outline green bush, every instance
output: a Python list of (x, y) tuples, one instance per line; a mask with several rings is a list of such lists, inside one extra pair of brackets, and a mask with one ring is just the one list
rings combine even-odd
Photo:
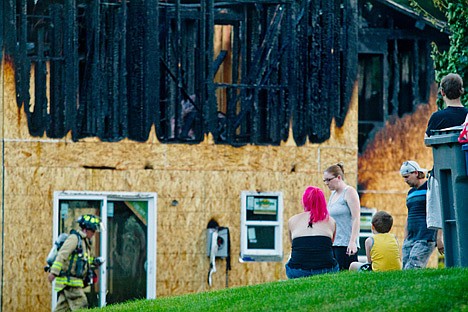
[[(434, 15), (440, 16), (445, 15), (447, 25), (447, 29), (450, 33), (448, 50), (441, 51), (435, 42), (432, 45), (432, 58), (434, 62), (434, 67), (436, 76), (435, 79), (438, 84), (444, 76), (450, 73), (458, 73), (462, 78), (465, 83), (465, 90), (468, 83), (468, 0), (433, 0), (433, 7), (425, 0), (409, 0), (409, 4), (420, 14), (436, 23), (438, 20)], [(462, 97), (462, 102), (468, 108), (468, 91)], [(444, 104), (442, 98), (438, 98), (437, 105), (442, 109)]]
[[(444, 12), (447, 19), (447, 23), (450, 33), (450, 46), (448, 50), (441, 52), (435, 43), (433, 47), (432, 57), (434, 61), (434, 66), (436, 74), (436, 81), (440, 82), (443, 76), (449, 73), (457, 73), (461, 76), (465, 83), (465, 87), (468, 82), (468, 0), (434, 0), (434, 3)], [(468, 92), (466, 92), (462, 98), (462, 102), (466, 106), (468, 106)], [(441, 108), (443, 104), (440, 98), (437, 105)]]

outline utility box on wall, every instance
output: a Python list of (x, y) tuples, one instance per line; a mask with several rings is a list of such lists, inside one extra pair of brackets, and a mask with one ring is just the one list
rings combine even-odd
[(218, 236), (216, 240), (217, 246), (217, 250), (215, 256), (215, 257), (224, 258), (228, 257), (229, 234), (227, 228), (223, 228), (218, 230), (216, 229), (208, 228), (206, 232), (206, 239), (207, 243), (206, 246), (206, 250), (207, 256), (211, 256), (210, 255), (212, 248), (212, 236), (215, 231), (218, 231)]
[(243, 191), (241, 195), (241, 247), (240, 262), (256, 261), (279, 262), (283, 259), (282, 239), (283, 225), (283, 196), (281, 192), (255, 192)]

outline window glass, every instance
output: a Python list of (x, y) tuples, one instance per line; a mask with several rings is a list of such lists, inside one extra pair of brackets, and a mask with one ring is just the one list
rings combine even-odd
[(359, 261), (363, 262), (367, 262), (367, 259), (365, 247), (365, 241), (368, 237), (372, 236), (372, 218), (376, 211), (376, 209), (374, 208), (361, 207), (360, 210), (361, 211), (360, 216), (360, 227), (359, 240), (361, 248), (358, 249), (358, 253)]
[(372, 137), (373, 133), (380, 128), (384, 121), (384, 104), (383, 100), (384, 96), (383, 87), (383, 54), (360, 54), (359, 57), (358, 78), (359, 90), (359, 108), (358, 113), (359, 117), (358, 126), (358, 148), (360, 153), (364, 150), (369, 137)]
[(278, 215), (277, 216), (278, 210), (278, 199), (279, 198), (275, 197), (248, 196), (247, 197), (247, 202), (246, 211), (247, 215), (246, 219), (249, 221), (257, 220), (272, 221), (277, 221)]
[(275, 249), (275, 226), (247, 226), (248, 243), (247, 248), (252, 249)]

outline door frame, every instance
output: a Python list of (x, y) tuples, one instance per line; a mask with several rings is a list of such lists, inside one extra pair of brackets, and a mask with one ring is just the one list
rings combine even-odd
[[(87, 191), (54, 191), (53, 216), (53, 233), (52, 242), (54, 242), (59, 234), (59, 204), (60, 200), (97, 200), (101, 201), (100, 217), (102, 222), (102, 228), (99, 234), (101, 239), (100, 252), (101, 255), (107, 255), (107, 201), (139, 200), (148, 202), (147, 243), (147, 272), (146, 299), (156, 299), (156, 263), (157, 220), (157, 193), (141, 192), (109, 192)], [(100, 283), (99, 292), (99, 303), (100, 307), (106, 306), (107, 276), (106, 265), (102, 265), (99, 269), (99, 279)], [(57, 303), (57, 298), (56, 293), (52, 288), (52, 311)]]

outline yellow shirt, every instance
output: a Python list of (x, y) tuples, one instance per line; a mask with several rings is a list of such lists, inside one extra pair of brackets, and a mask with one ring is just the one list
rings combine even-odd
[(372, 237), (374, 242), (370, 252), (371, 256), (372, 264), (372, 271), (380, 271), (401, 270), (400, 251), (397, 240), (394, 234), (386, 233), (376, 234)]

